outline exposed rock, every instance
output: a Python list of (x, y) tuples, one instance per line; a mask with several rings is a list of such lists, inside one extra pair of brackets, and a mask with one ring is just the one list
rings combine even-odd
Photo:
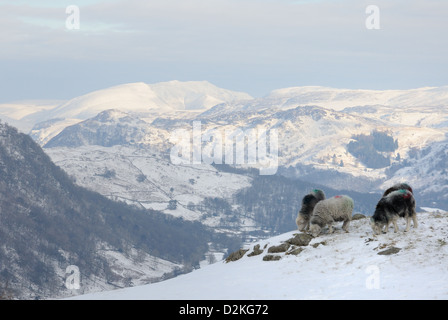
[(321, 241), (323, 242), (315, 243), (311, 246), (314, 248), (316, 248), (320, 245), (327, 245), (327, 242), (325, 241)]
[(285, 255), (297, 255), (301, 253), (304, 249), (301, 247), (296, 247), (294, 246), (291, 250), (285, 253)]
[(307, 246), (309, 243), (313, 238), (312, 236), (306, 233), (298, 233), (300, 234), (296, 234), (294, 238), (291, 238), (286, 241), (286, 243), (288, 243), (292, 245), (301, 246)]
[(263, 257), (263, 261), (277, 261), (281, 259), (281, 256), (277, 255), (266, 255)]
[(280, 253), (285, 252), (289, 249), (290, 245), (289, 243), (283, 243), (283, 244), (276, 246), (272, 246), (268, 248), (268, 253)]
[(393, 247), (391, 247), (387, 249), (382, 251), (378, 252), (378, 255), (390, 255), (398, 253), (401, 249), (402, 248)]
[(229, 255), (226, 259), (226, 263), (236, 261), (242, 258), (247, 251), (249, 251), (249, 249), (241, 249), (239, 250), (234, 252)]
[(358, 220), (368, 218), (364, 215), (359, 213), (357, 213), (353, 215), (351, 220)]
[(253, 250), (249, 255), (248, 253), (248, 257), (257, 256), (255, 255), (260, 255), (264, 251), (260, 249), (260, 244), (258, 244), (254, 246)]

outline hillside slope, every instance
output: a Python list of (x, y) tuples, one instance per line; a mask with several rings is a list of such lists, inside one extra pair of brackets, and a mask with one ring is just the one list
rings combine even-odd
[[(185, 267), (197, 266), (203, 260), (212, 236), (202, 225), (173, 218), (156, 211), (139, 209), (107, 199), (99, 194), (75, 185), (65, 172), (54, 164), (38, 145), (27, 135), (18, 133), (16, 129), (0, 123), (0, 297), (6, 285), (11, 290), (13, 298), (28, 299), (63, 296), (151, 282), (159, 279), (165, 274), (182, 272)], [(73, 264), (79, 268), (85, 284), (81, 291), (73, 292), (64, 287), (66, 267)]]
[[(246, 254), (239, 260), (227, 263), (222, 261), (185, 275), (159, 283), (127, 289), (75, 297), (74, 299), (153, 299), (207, 300), (220, 299), (226, 300), (301, 299), (448, 299), (448, 226), (448, 213), (424, 212), (418, 214), (419, 227), (404, 234), (404, 220), (399, 221), (400, 232), (396, 233), (391, 229), (388, 234), (373, 236), (368, 219), (353, 220), (348, 233), (344, 233), (338, 223), (334, 234), (323, 234), (313, 239), (299, 254), (271, 253), (267, 252), (270, 247), (277, 246), (294, 237), (297, 231), (292, 231), (279, 236), (248, 245)], [(267, 255), (280, 256), (280, 261), (263, 261)], [(263, 251), (260, 255), (250, 256), (257, 244)], [(288, 253), (297, 248), (289, 247)]]

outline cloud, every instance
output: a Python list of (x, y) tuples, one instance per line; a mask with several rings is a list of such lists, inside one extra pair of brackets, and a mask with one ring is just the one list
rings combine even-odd
[[(25, 48), (32, 48), (33, 56), (62, 55), (73, 58), (122, 60), (127, 59), (143, 59), (173, 60), (184, 59), (215, 61), (233, 59), (263, 62), (280, 58), (291, 59), (295, 56), (332, 55), (339, 56), (345, 52), (351, 56), (356, 52), (364, 52), (363, 45), (379, 53), (385, 53), (387, 48), (397, 48), (395, 38), (408, 50), (417, 40), (434, 47), (442, 35), (442, 28), (447, 27), (446, 16), (441, 13), (447, 10), (447, 5), (439, 1), (425, 1), (425, 6), (415, 1), (397, 1), (398, 5), (391, 5), (389, 1), (380, 1), (382, 29), (375, 35), (367, 32), (364, 25), (366, 5), (359, 1), (279, 1), (231, 0), (181, 0), (143, 1), (130, 0), (126, 1), (80, 1), (81, 29), (69, 31), (65, 29), (66, 14), (63, 7), (55, 7), (20, 5), (10, 5), (3, 9), (9, 11), (11, 19), (2, 22), (4, 27), (1, 36), (2, 44), (7, 50), (0, 53), (2, 57), (27, 55)], [(22, 43), (14, 39), (23, 39)]]
[[(166, 75), (195, 78), (208, 76), (228, 83), (247, 82), (276, 82), (279, 88), (288, 79), (288, 83), (303, 84), (347, 85), (351, 84), (377, 86), (383, 81), (384, 86), (410, 82), (410, 77), (420, 76), (429, 80), (431, 72), (447, 68), (448, 44), (444, 34), (448, 27), (448, 2), (439, 0), (417, 0), (373, 1), (381, 10), (381, 30), (367, 30), (365, 26), (366, 8), (370, 1), (348, 0), (275, 0), (162, 0), (155, 1), (127, 0), (41, 1), (35, 2), (16, 0), (3, 0), (0, 5), (0, 61), (49, 61), (86, 62), (89, 69), (95, 62), (121, 65), (122, 70), (131, 62), (149, 70), (163, 69)], [(77, 4), (80, 10), (80, 30), (69, 30), (65, 28), (66, 13), (65, 6)]]

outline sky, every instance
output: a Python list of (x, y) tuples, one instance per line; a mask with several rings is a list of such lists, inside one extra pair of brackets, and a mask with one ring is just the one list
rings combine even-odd
[[(314, 85), (338, 88), (365, 89), (405, 89), (447, 85), (448, 63), (448, 1), (444, 0), (189, 0), (106, 0), (51, 0), (44, 1), (0, 0), (0, 103), (34, 99), (70, 99), (97, 90), (120, 84), (135, 82), (154, 83), (173, 80), (187, 81), (206, 80), (221, 88), (246, 92), (255, 97), (265, 96), (272, 90), (289, 87)], [(369, 5), (375, 5), (375, 11), (366, 10)]]

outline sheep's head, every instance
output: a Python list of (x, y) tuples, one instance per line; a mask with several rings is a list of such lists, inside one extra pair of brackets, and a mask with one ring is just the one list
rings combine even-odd
[(301, 215), (300, 214), (296, 220), (297, 225), (299, 230), (300, 231), (302, 232), (306, 230), (309, 223), (309, 217), (308, 217)]
[(313, 237), (317, 237), (320, 233), (321, 232), (321, 228), (320, 226), (316, 224), (312, 224), (310, 227), (310, 233), (311, 233)]
[(382, 233), (382, 230), (384, 226), (384, 223), (382, 223), (379, 221), (375, 221), (373, 217), (371, 217), (370, 220), (370, 222), (373, 232), (377, 235)]

